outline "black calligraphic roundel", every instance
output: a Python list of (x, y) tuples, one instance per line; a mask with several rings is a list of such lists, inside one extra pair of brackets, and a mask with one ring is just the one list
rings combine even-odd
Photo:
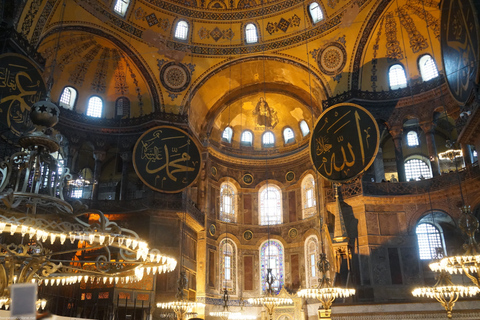
[(30, 107), (35, 103), (39, 101), (41, 97), (45, 95), (46, 89), (41, 73), (37, 67), (27, 58), (18, 54), (9, 53), (0, 55), (0, 128), (2, 132), (2, 137), (12, 143), (16, 143), (16, 141), (21, 134), (33, 131), (34, 127), (30, 119)]
[(142, 181), (149, 187), (154, 190), (167, 193), (174, 193), (179, 192), (194, 182), (199, 174), (201, 166), (201, 155), (198, 147), (193, 139), (184, 131), (172, 126), (158, 126), (147, 131), (139, 138), (134, 148), (133, 155), (133, 164), (137, 174)]
[(447, 82), (450, 91), (453, 97), (460, 103), (465, 103), (469, 98), (477, 82), (480, 71), (478, 62), (480, 57), (479, 54), (480, 37), (476, 11), (470, 0), (445, 0), (442, 2), (441, 21), (441, 30), (440, 35), (442, 59)]
[(373, 162), (378, 151), (379, 141), (379, 132), (377, 124), (372, 115), (364, 108), (355, 104), (349, 103), (342, 103), (331, 107), (322, 113), (316, 124), (310, 140), (310, 152), (311, 158), (316, 169), (325, 179), (336, 182), (345, 182), (353, 179), (366, 170)]

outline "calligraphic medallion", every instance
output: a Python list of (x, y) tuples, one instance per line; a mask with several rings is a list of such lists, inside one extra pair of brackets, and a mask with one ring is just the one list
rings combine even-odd
[(252, 239), (253, 237), (253, 232), (250, 230), (246, 230), (243, 234), (243, 236), (244, 240), (248, 241)]
[(477, 14), (471, 0), (442, 0), (441, 19), (441, 30), (440, 34), (442, 61), (445, 72), (448, 87), (453, 97), (461, 104), (466, 103), (479, 80), (480, 72), (478, 63), (479, 59), (480, 46), (480, 35), (478, 22), (476, 18)]
[(353, 179), (365, 171), (373, 162), (378, 151), (379, 141), (379, 130), (376, 121), (369, 111), (358, 105), (350, 103), (340, 103), (329, 108), (321, 114), (316, 124), (311, 137), (310, 144), (310, 153), (312, 161), (317, 171), (326, 179), (335, 182), (345, 182)]
[(2, 137), (7, 140), (15, 142), (22, 133), (30, 132), (34, 130), (34, 126), (30, 119), (30, 107), (35, 103), (39, 101), (41, 97), (45, 95), (46, 90), (41, 71), (27, 58), (18, 54), (9, 53), (0, 55), (0, 125), (2, 132)]
[(212, 237), (213, 236), (216, 234), (216, 228), (215, 224), (211, 224), (209, 227), (209, 233)]
[(136, 172), (139, 177), (147, 186), (156, 191), (168, 193), (175, 193), (180, 191), (192, 184), (196, 179), (199, 174), (201, 165), (201, 157), (199, 149), (194, 140), (184, 131), (172, 126), (159, 126), (146, 131), (138, 140), (133, 151), (133, 164)]
[(253, 183), (253, 177), (250, 173), (246, 173), (242, 178), (244, 183), (247, 185), (249, 185)]

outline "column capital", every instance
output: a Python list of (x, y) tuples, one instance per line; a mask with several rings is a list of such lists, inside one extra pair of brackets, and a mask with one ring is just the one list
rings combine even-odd
[(105, 160), (106, 156), (106, 151), (102, 150), (96, 150), (93, 152), (93, 156), (95, 160), (95, 161), (99, 161), (103, 162)]
[(122, 151), (124, 152), (120, 152), (119, 154), (122, 160), (126, 162), (130, 162), (132, 159), (132, 152), (130, 151)]
[(423, 122), (419, 124), (419, 125), (424, 132), (427, 133), (433, 133), (435, 132), (436, 124), (434, 122), (430, 121), (426, 122)]
[(394, 126), (390, 128), (389, 127), (389, 132), (394, 140), (403, 138), (402, 137), (403, 131), (403, 127), (398, 126)]

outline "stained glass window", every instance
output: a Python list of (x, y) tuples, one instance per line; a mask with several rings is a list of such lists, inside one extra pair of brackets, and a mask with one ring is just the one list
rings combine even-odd
[(305, 254), (306, 260), (305, 262), (307, 278), (307, 286), (310, 288), (315, 288), (318, 284), (318, 273), (317, 269), (318, 253), (318, 241), (316, 236), (311, 236), (306, 239), (305, 244)]
[(231, 183), (223, 182), (220, 188), (220, 220), (228, 222), (236, 222), (236, 203), (235, 199), (236, 189)]
[(220, 251), (221, 257), (220, 262), (221, 290), (226, 288), (231, 292), (235, 293), (236, 285), (236, 247), (233, 241), (229, 239), (223, 239), (220, 244)]
[(307, 218), (315, 215), (316, 211), (315, 185), (314, 177), (310, 174), (305, 176), (302, 182), (302, 191), (303, 213), (303, 218)]
[(437, 248), (444, 248), (442, 244), (442, 237), (440, 231), (433, 225), (429, 223), (422, 223), (417, 226), (416, 231), (419, 249), (420, 259), (425, 260), (430, 260), (435, 258)]
[(260, 195), (259, 199), (260, 203), (259, 205), (260, 209), (260, 225), (273, 225), (282, 223), (282, 201), (281, 190), (276, 186), (272, 185), (268, 185), (263, 187), (260, 191)]
[(427, 54), (424, 54), (419, 60), (419, 67), (420, 71), (423, 81), (427, 81), (432, 79), (438, 77), (438, 71), (435, 62), (431, 56)]
[(260, 250), (261, 262), (261, 285), (264, 292), (267, 288), (266, 280), (267, 274), (267, 269), (270, 268), (272, 269), (272, 273), (274, 280), (272, 286), (273, 289), (278, 293), (284, 284), (284, 256), (283, 247), (280, 242), (274, 240), (270, 240), (263, 243)]

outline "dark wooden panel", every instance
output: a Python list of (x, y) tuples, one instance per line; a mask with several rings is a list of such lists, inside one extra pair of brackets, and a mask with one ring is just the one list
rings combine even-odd
[(215, 252), (213, 251), (209, 251), (209, 273), (208, 282), (209, 286), (214, 287), (215, 287)]
[(243, 208), (244, 224), (251, 224), (253, 223), (252, 212), (252, 196), (249, 194), (245, 194), (243, 197)]
[(253, 290), (253, 256), (244, 256), (244, 290)]
[(299, 262), (299, 255), (297, 254), (292, 254), (291, 257), (291, 274), (292, 284), (292, 288), (295, 289), (300, 287), (300, 282), (299, 267), (300, 269)]
[(297, 220), (296, 217), (296, 200), (295, 191), (290, 191), (288, 194), (288, 199), (289, 217), (289, 222), (294, 222)]

